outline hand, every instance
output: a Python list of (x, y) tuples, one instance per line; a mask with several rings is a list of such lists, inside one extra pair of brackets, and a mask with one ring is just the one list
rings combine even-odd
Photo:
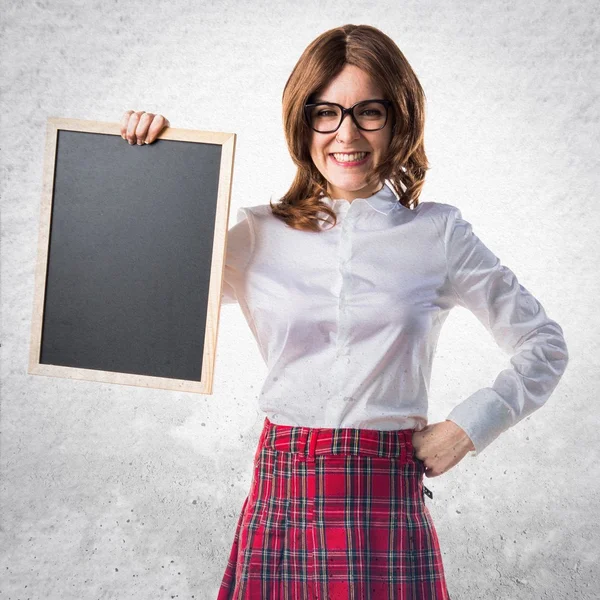
[(445, 421), (428, 425), (420, 431), (414, 432), (412, 437), (415, 456), (423, 462), (426, 468), (425, 475), (430, 478), (443, 474), (462, 460), (469, 450), (475, 450), (473, 443), (464, 430), (454, 422), (447, 420)]
[(141, 145), (145, 143), (149, 144), (153, 142), (165, 127), (169, 127), (170, 123), (165, 117), (159, 114), (148, 113), (143, 111), (139, 111), (127, 110), (124, 114), (121, 120), (121, 135), (123, 139), (127, 139), (131, 145), (136, 144)]

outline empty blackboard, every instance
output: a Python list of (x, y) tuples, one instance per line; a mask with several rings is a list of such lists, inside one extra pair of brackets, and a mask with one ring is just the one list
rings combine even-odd
[(30, 352), (29, 373), (211, 394), (213, 377), (235, 145), (235, 134), (166, 128), (152, 145), (131, 145), (121, 138), (119, 124), (70, 119), (48, 118)]

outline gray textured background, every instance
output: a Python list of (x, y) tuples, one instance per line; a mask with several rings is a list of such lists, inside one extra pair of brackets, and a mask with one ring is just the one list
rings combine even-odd
[[(354, 2), (196, 2), (2, 1), (1, 140), (2, 227), (1, 232), (1, 468), (0, 599), (215, 598), (231, 544), (237, 517), (250, 483), (252, 457), (263, 420), (255, 401), (266, 370), (238, 306), (225, 306), (222, 310), (214, 395), (208, 396), (27, 375), (46, 119), (49, 115), (116, 122), (127, 108), (164, 113), (175, 127), (236, 132), (238, 136), (232, 203), (232, 223), (239, 206), (265, 203), (283, 192), (294, 174), (281, 129), (280, 100), (284, 83), (304, 47), (323, 30), (346, 23), (367, 23), (380, 27), (398, 43), (422, 81), (428, 100), (426, 148), (432, 166), (422, 198), (458, 205), (475, 230), (564, 328), (570, 354), (568, 370), (546, 406), (501, 436), (477, 458), (468, 456), (446, 475), (425, 481), (435, 494), (428, 502), (442, 546), (449, 588), (453, 599), (597, 599), (600, 586), (597, 569), (600, 550), (598, 452), (599, 325), (598, 226), (598, 94), (599, 8), (594, 1), (422, 2)], [(430, 393), (430, 421), (441, 421), (453, 405), (480, 387), (488, 386), (508, 361), (472, 314), (457, 307), (450, 316), (440, 339)]]

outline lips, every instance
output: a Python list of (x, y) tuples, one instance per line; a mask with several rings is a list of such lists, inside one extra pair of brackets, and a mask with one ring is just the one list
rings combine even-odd
[(343, 166), (354, 166), (364, 164), (368, 159), (370, 155), (370, 152), (364, 151), (355, 151), (351, 152), (342, 152), (330, 153), (329, 156), (336, 164)]

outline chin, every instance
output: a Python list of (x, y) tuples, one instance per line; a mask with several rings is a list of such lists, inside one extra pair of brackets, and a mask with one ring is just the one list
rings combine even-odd
[(330, 184), (340, 189), (357, 190), (367, 185), (367, 179), (364, 174), (341, 174), (337, 173), (330, 177), (326, 177)]
[(363, 180), (359, 181), (343, 181), (329, 180), (330, 185), (342, 192), (351, 192), (355, 193), (360, 191), (368, 185), (367, 181)]

